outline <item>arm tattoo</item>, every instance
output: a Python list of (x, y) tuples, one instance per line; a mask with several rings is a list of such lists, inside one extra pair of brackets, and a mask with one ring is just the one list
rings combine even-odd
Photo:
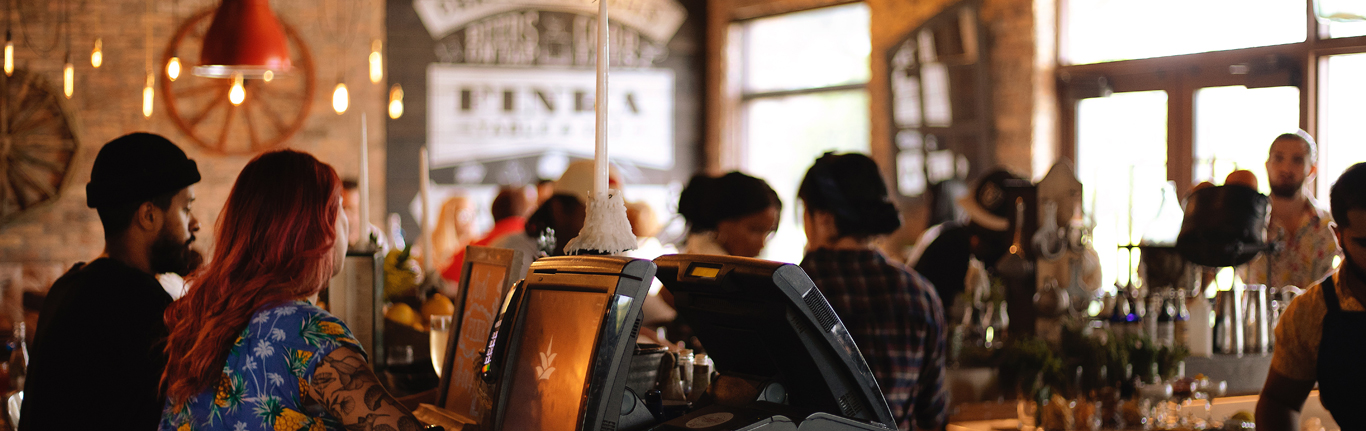
[(327, 400), (324, 405), (330, 413), (343, 423), (347, 431), (417, 431), (421, 424), (384, 389), (379, 380), (359, 352), (348, 348), (342, 348), (333, 351), (322, 359), (313, 373), (311, 389), (317, 399)]

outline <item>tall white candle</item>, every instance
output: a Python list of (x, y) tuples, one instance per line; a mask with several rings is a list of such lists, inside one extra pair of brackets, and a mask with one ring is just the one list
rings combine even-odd
[(432, 221), (429, 193), (429, 160), (427, 147), (420, 148), (420, 162), (419, 181), (421, 216), (420, 224), (421, 230), (421, 245), (423, 249), (423, 265), (424, 271), (433, 271), (433, 254), (431, 221)]
[(599, 16), (597, 34), (598, 47), (597, 51), (596, 74), (597, 81), (595, 110), (596, 118), (595, 143), (595, 156), (593, 190), (594, 197), (605, 196), (608, 190), (609, 160), (607, 141), (607, 120), (608, 116), (607, 95), (608, 91), (609, 31), (607, 4), (607, 0), (598, 0), (599, 6)]
[(358, 185), (359, 199), (359, 239), (362, 250), (370, 251), (370, 234), (369, 230), (370, 224), (369, 177), (368, 154), (368, 137), (365, 113), (361, 113), (361, 137), (360, 144)]

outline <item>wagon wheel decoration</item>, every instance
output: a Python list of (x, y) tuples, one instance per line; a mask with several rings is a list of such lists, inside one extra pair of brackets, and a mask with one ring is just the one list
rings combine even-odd
[[(160, 88), (169, 114), (179, 129), (190, 137), (193, 142), (212, 153), (223, 154), (250, 154), (276, 147), (300, 130), (309, 113), (315, 88), (315, 70), (311, 55), (305, 43), (290, 25), (282, 23), (288, 42), (293, 69), (287, 73), (276, 74), (272, 80), (244, 79), (245, 97), (240, 105), (233, 105), (228, 96), (234, 80), (197, 77), (188, 72), (198, 65), (203, 39), (211, 21), (212, 9), (191, 16), (177, 31), (162, 55)], [(166, 65), (172, 57), (179, 55), (183, 71), (178, 79), (172, 81), (167, 74)]]
[(79, 144), (65, 100), (55, 92), (42, 75), (22, 69), (15, 69), (12, 76), (0, 75), (0, 225), (7, 223), (23, 212), (55, 199), (68, 178)]

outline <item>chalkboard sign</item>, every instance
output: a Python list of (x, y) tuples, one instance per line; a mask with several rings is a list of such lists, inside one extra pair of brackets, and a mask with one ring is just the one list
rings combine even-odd
[(456, 304), (458, 314), (450, 332), (442, 368), (443, 372), (438, 390), (438, 405), (468, 422), (478, 423), (489, 404), (479, 372), (486, 346), (495, 320), (511, 285), (526, 274), (521, 252), (515, 250), (476, 246), (467, 246)]

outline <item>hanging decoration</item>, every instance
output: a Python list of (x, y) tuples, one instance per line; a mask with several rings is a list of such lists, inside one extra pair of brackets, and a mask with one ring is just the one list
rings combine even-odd
[(102, 44), (102, 38), (96, 38), (91, 54), (91, 61), (92, 67), (97, 68), (101, 66), (103, 61)]
[(199, 65), (192, 70), (195, 75), (214, 78), (234, 78), (238, 76), (258, 78), (268, 71), (277, 72), (288, 72), (292, 67), (286, 34), (281, 24), (269, 6), (269, 0), (223, 0), (216, 11), (203, 41)]
[[(166, 64), (166, 76), (170, 81), (174, 81), (179, 78), (182, 68), (181, 60), (176, 53), (172, 53), (171, 57)], [(173, 0), (172, 5), (172, 13), (171, 11), (172, 22), (178, 22), (178, 0)]]
[(379, 39), (372, 41), (371, 52), (369, 56), (369, 75), (372, 83), (379, 83), (383, 77), (383, 64), (381, 51), (382, 47), (382, 43)]
[(403, 98), (404, 94), (400, 84), (395, 83), (391, 87), (389, 94), (389, 103), (388, 107), (389, 117), (392, 119), (398, 119), (403, 115), (404, 109)]
[[(147, 10), (144, 19), (144, 23), (146, 28), (145, 49), (145, 62), (146, 84), (143, 90), (143, 101), (142, 112), (145, 118), (150, 118), (153, 112), (155, 75), (155, 67), (153, 61), (152, 52), (153, 30), (152, 18), (154, 10), (153, 3), (154, 0), (147, 0)], [(99, 41), (97, 38), (96, 49), (99, 50)], [(94, 58), (92, 55), (92, 63), (94, 63)], [(94, 67), (98, 67), (97, 63)]]
[[(156, 78), (157, 110), (163, 110), (190, 143), (209, 153), (219, 155), (251, 155), (284, 145), (303, 127), (318, 97), (318, 78), (312, 54), (305, 42), (282, 14), (281, 24), (289, 43), (288, 48), (292, 69), (287, 73), (276, 70), (264, 70), (256, 78), (243, 72), (241, 104), (232, 104), (234, 79), (205, 79), (191, 73), (202, 56), (200, 52), (214, 13), (212, 9), (186, 16), (181, 20), (155, 58), (158, 73), (167, 74), (166, 66), (174, 56), (181, 59), (181, 77), (173, 81), (166, 75)], [(267, 85), (266, 78), (274, 79)]]
[(343, 114), (349, 108), (349, 92), (344, 82), (339, 82), (335, 87), (332, 99), (332, 106), (335, 112), (339, 115)]
[(229, 93), (229, 100), (233, 106), (241, 105), (245, 99), (244, 77), (241, 73), (233, 77), (233, 81)]

